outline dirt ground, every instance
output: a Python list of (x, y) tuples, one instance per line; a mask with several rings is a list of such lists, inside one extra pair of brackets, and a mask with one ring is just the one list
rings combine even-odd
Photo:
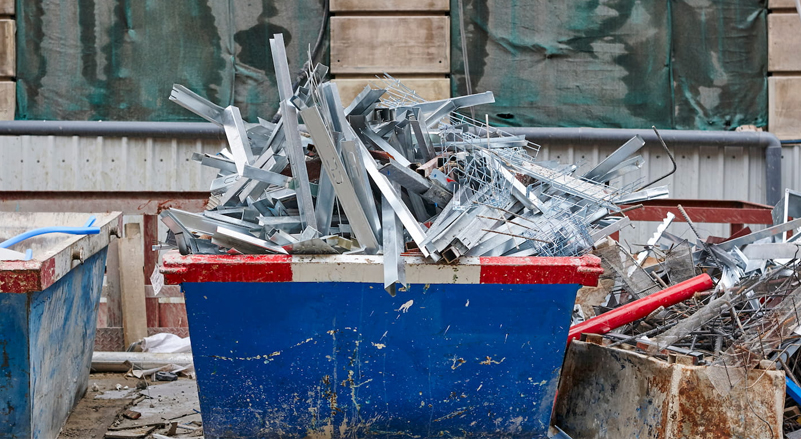
[(59, 439), (90, 438), (157, 438), (161, 435), (178, 438), (202, 438), (202, 426), (198, 402), (196, 381), (190, 379), (182, 378), (172, 382), (154, 382), (126, 376), (122, 373), (107, 373), (105, 374), (91, 374), (89, 382), (89, 390), (76, 406), (59, 435)]

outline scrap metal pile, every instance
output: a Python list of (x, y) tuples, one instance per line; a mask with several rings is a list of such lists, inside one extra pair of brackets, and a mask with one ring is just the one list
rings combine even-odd
[(772, 212), (774, 225), (753, 233), (747, 228), (726, 239), (714, 238), (701, 239), (686, 211), (679, 206), (679, 213), (684, 216), (694, 236), (690, 239), (683, 239), (666, 231), (674, 217), (670, 213), (641, 253), (634, 255), (609, 238), (593, 251), (601, 258), (606, 272), (598, 288), (579, 293), (571, 337), (589, 333), (603, 334), (605, 345), (633, 350), (663, 359), (710, 366), (705, 372), (717, 391), (724, 396), (736, 387), (748, 386), (746, 371), (756, 369), (777, 369), (785, 371), (788, 381), (788, 409), (785, 419), (785, 432), (801, 430), (801, 388), (801, 362), (798, 352), (801, 341), (801, 209), (801, 193), (788, 190)]
[(628, 223), (617, 204), (668, 195), (665, 187), (648, 189), (634, 187), (614, 188), (606, 183), (643, 166), (642, 157), (633, 155), (645, 144), (638, 135), (593, 169), (580, 176), (575, 175), (577, 165), (535, 161), (539, 146), (456, 112), (464, 108), (495, 102), (491, 92), (429, 102), (387, 75), (380, 89), (366, 88), (344, 109), (335, 83), (323, 82), (328, 68), (319, 64), (308, 70), (306, 83), (293, 90), (281, 34), (270, 41), (280, 99), (280, 120), (274, 124), (260, 119), (258, 124), (244, 123), (236, 106), (220, 107), (176, 84), (169, 99), (225, 129), (229, 147), (216, 155), (195, 155), (194, 159), (219, 171), (212, 184), (210, 209), (200, 214), (171, 209), (160, 216), (171, 231), (166, 244), (178, 246), (182, 254), (260, 253), (291, 254), (384, 254), (385, 286), (390, 293), (405, 283), (401, 252), (418, 252), (431, 261), (452, 263), (464, 256), (571, 256), (588, 252), (594, 243)]

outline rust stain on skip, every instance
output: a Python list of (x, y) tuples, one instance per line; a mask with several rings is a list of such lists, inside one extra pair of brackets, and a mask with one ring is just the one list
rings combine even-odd
[[(732, 437), (731, 418), (730, 414), (718, 407), (718, 395), (713, 395), (706, 386), (701, 385), (697, 374), (683, 374), (678, 393), (685, 401), (679, 400), (678, 421), (679, 429), (684, 437), (715, 438)], [(693, 401), (689, 405), (686, 401)]]
[(679, 438), (714, 439), (723, 437), (776, 438), (781, 437), (782, 413), (784, 397), (784, 373), (771, 370), (752, 370), (746, 373), (746, 381), (732, 389), (727, 395), (721, 395), (710, 380), (711, 366), (695, 366), (672, 364), (635, 353), (581, 342), (577, 342), (575, 346), (571, 344), (565, 362), (555, 410), (555, 417), (573, 437), (596, 437), (600, 438), (635, 437), (655, 439)]
[(490, 356), (486, 356), (484, 360), (480, 362), (481, 365), (485, 365), (500, 364), (504, 362), (506, 358), (505, 357), (499, 360), (500, 361), (493, 360)]

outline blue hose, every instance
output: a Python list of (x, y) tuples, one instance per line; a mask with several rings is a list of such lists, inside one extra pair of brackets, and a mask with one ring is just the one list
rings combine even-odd
[(61, 233), (77, 235), (86, 235), (99, 234), (101, 228), (89, 226), (95, 223), (96, 218), (92, 215), (86, 223), (87, 225), (83, 227), (46, 227), (28, 231), (0, 243), (0, 248), (8, 248), (20, 242), (35, 236), (52, 233)]
[(786, 393), (797, 403), (801, 404), (801, 388), (793, 382), (790, 378), (786, 376)]

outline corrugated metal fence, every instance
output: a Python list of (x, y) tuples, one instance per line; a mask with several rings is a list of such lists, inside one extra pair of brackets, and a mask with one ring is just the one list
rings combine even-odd
[[(680, 147), (672, 149), (677, 166), (677, 171), (656, 186), (666, 185), (670, 188), (670, 198), (685, 199), (739, 200), (766, 203), (765, 178), (765, 151), (761, 148), (737, 147)], [(544, 160), (557, 160), (561, 162), (581, 164), (577, 174), (581, 174), (593, 167), (610, 154), (615, 149), (590, 146), (583, 147), (571, 146), (555, 148), (542, 145), (538, 158)], [(640, 152), (645, 162), (638, 179), (642, 185), (670, 172), (672, 165), (664, 150), (657, 146), (646, 146)], [(621, 240), (633, 245), (645, 243), (656, 229), (656, 223), (633, 222), (632, 227), (621, 232)], [(697, 228), (702, 235), (729, 236), (729, 225), (699, 224)], [(683, 223), (674, 223), (668, 230), (672, 233), (688, 238), (692, 236), (688, 226)], [(613, 181), (612, 185), (620, 187), (636, 183), (630, 178), (622, 181)], [(786, 157), (782, 165), (788, 169), (799, 168), (789, 164)], [(792, 174), (783, 169), (782, 176)]]
[(206, 191), (215, 174), (213, 170), (191, 161), (192, 153), (216, 153), (226, 146), (225, 141), (152, 138), (56, 136), (0, 136), (0, 149), (3, 159), (0, 174), (0, 191), (71, 191), (96, 192)]
[[(192, 153), (216, 153), (225, 146), (225, 141), (213, 139), (152, 138), (89, 136), (7, 136), (0, 136), (0, 154), (3, 158), (0, 173), (0, 192), (16, 191), (145, 192), (206, 192), (215, 172), (191, 160)], [(664, 181), (670, 188), (672, 198), (744, 200), (765, 203), (765, 157), (763, 148), (731, 147), (680, 147), (673, 150), (678, 167), (677, 172)], [(583, 147), (574, 146), (555, 148), (544, 144), (537, 158), (544, 160), (558, 160), (564, 163), (580, 163), (583, 170), (593, 166), (612, 152), (615, 148)], [(801, 189), (801, 146), (787, 146), (783, 148), (782, 173), (782, 187)], [(662, 148), (647, 146), (641, 152), (646, 161), (639, 180), (649, 181), (668, 172), (672, 167)], [(623, 233), (623, 238), (632, 244), (644, 242), (655, 228), (655, 224), (643, 223)], [(702, 233), (725, 236), (728, 232), (728, 225), (702, 225)], [(687, 227), (678, 223), (670, 229), (675, 233), (684, 233)], [(636, 183), (630, 180), (616, 183), (625, 185)]]
[(797, 144), (795, 145), (785, 145), (782, 149), (782, 180), (783, 188), (789, 188), (795, 190), (801, 190), (801, 144)]

